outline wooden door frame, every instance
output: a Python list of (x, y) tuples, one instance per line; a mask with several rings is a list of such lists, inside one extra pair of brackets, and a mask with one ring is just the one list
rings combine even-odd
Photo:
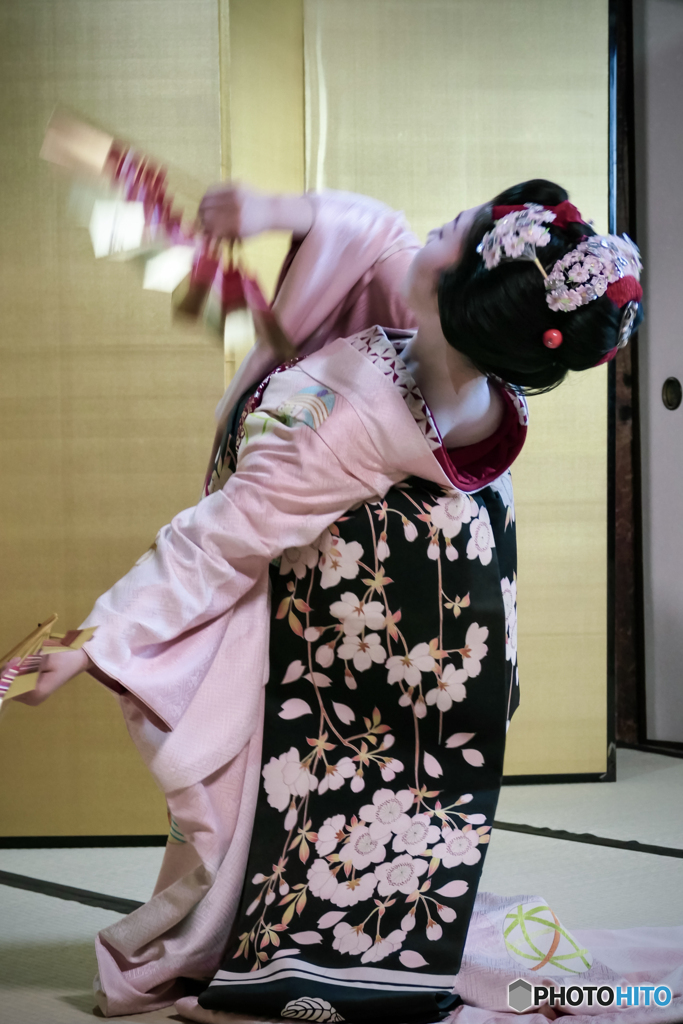
[[(648, 740), (645, 695), (645, 648), (640, 411), (639, 343), (637, 334), (609, 365), (608, 394), (608, 695), (609, 745), (683, 757), (683, 744)], [(610, 121), (609, 126), (609, 232), (626, 233), (637, 242), (638, 234), (636, 199), (634, 20), (634, 0), (609, 0)]]

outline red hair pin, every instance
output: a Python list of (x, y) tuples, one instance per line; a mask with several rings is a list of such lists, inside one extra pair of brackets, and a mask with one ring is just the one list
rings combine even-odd
[(545, 346), (550, 349), (556, 349), (563, 343), (563, 335), (559, 330), (553, 329), (549, 329), (544, 332), (542, 339)]

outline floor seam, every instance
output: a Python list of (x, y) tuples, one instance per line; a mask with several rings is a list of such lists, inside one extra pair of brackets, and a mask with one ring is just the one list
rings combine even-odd
[[(124, 914), (128, 914), (143, 906), (142, 902), (123, 898), (74, 887), (55, 882), (0, 870), (0, 885), (6, 886), (79, 903), (89, 906)], [(633, 840), (627, 841), (601, 837), (588, 833), (575, 833), (567, 831), (494, 820), (492, 828), (497, 829), (559, 840), (618, 849), (670, 858), (683, 859), (683, 849), (643, 844)]]
[(597, 836), (590, 833), (575, 833), (562, 830), (494, 820), (493, 828), (525, 834), (591, 845), (601, 846), (666, 857), (683, 859), (683, 849), (678, 848), (644, 844), (634, 840), (620, 840)]
[(79, 903), (89, 906), (125, 914), (129, 913), (143, 906), (142, 902), (118, 897), (22, 875), (0, 870), (0, 884), (6, 886)]

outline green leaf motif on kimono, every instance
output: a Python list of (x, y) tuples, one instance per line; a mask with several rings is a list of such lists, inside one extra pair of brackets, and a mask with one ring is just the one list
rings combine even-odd
[(293, 632), (298, 636), (303, 637), (304, 632), (303, 627), (300, 621), (294, 614), (290, 609), (288, 616), (288, 623)]

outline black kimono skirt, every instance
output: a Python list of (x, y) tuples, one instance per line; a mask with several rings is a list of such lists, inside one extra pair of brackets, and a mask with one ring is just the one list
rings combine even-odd
[[(507, 723), (518, 702), (516, 643), (516, 543), (509, 474), (474, 494), (448, 490), (414, 477), (391, 489), (382, 500), (349, 510), (309, 548), (288, 550), (271, 570), (272, 602), (269, 681), (266, 690), (262, 776), (245, 884), (221, 967), (198, 1001), (206, 1009), (316, 1021), (430, 1022), (441, 1019), (460, 1002), (453, 992), (499, 795)], [(234, 458), (233, 442), (245, 413), (245, 398), (237, 408), (219, 459)], [(246, 412), (259, 400), (251, 396)]]

